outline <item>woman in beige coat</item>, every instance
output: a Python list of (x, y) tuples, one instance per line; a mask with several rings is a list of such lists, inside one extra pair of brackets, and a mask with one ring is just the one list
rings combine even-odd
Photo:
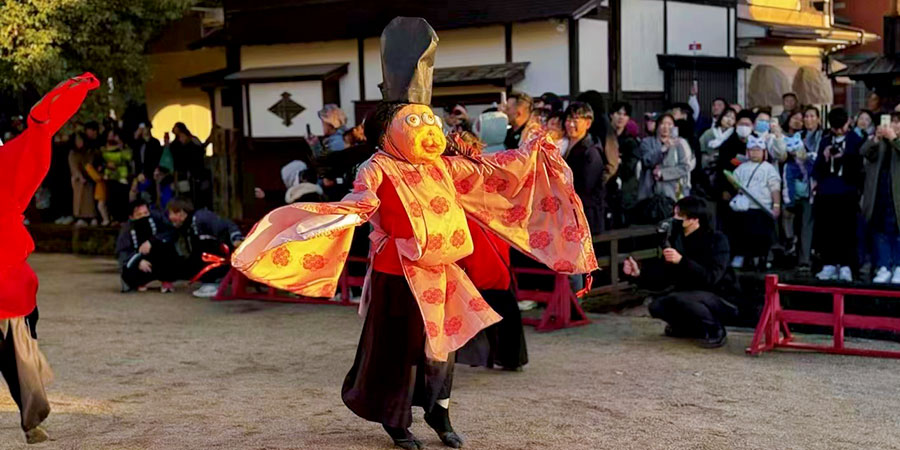
[(82, 226), (95, 219), (96, 214), (94, 198), (94, 186), (92, 182), (85, 172), (85, 165), (90, 163), (90, 153), (86, 147), (84, 138), (81, 134), (77, 134), (74, 139), (73, 147), (68, 156), (68, 161), (71, 174), (71, 180), (73, 191), (73, 216), (78, 220), (77, 224)]

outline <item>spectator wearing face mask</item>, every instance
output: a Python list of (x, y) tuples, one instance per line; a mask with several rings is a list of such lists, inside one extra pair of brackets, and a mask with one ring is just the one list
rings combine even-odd
[(832, 110), (828, 115), (830, 130), (821, 140), (819, 153), (814, 164), (814, 178), (817, 183), (814, 201), (815, 233), (816, 247), (821, 255), (824, 266), (816, 277), (821, 280), (830, 280), (853, 281), (852, 269), (857, 265), (856, 230), (862, 161), (859, 150), (863, 140), (856, 134), (849, 131), (850, 121), (845, 109), (839, 107)]
[(891, 113), (891, 122), (889, 126), (878, 127), (873, 137), (862, 146), (861, 153), (867, 162), (865, 166), (866, 174), (863, 202), (863, 213), (874, 242), (874, 253), (875, 265), (878, 269), (873, 279), (874, 283), (883, 283), (900, 284), (900, 229), (898, 229), (900, 208), (900, 137), (900, 113)]
[(147, 286), (151, 281), (158, 280), (162, 282), (161, 292), (173, 292), (173, 283), (177, 278), (177, 272), (172, 262), (175, 254), (174, 248), (171, 244), (171, 229), (161, 214), (151, 212), (148, 204), (142, 200), (131, 201), (129, 220), (123, 224), (116, 245), (116, 251), (121, 270), (122, 292), (147, 291)]
[(736, 194), (736, 190), (730, 184), (722, 173), (726, 170), (732, 171), (738, 167), (741, 163), (747, 160), (746, 153), (746, 147), (748, 138), (753, 132), (755, 115), (750, 110), (744, 110), (737, 113), (736, 120), (735, 130), (732, 136), (727, 139), (719, 148), (719, 153), (716, 168), (716, 179), (717, 197), (721, 200), (728, 202)]
[(783, 140), (784, 136), (783, 130), (777, 120), (772, 120), (772, 117), (768, 109), (761, 109), (757, 114), (754, 120), (754, 130), (756, 134), (763, 138), (766, 144), (766, 148), (768, 159), (773, 162), (781, 162), (786, 158), (785, 145)]
[(666, 293), (653, 298), (648, 308), (651, 316), (666, 321), (665, 336), (677, 338), (697, 338), (701, 346), (709, 348), (721, 347), (726, 341), (726, 331), (723, 324), (735, 318), (738, 314), (737, 299), (740, 288), (733, 271), (728, 265), (730, 252), (727, 238), (710, 226), (708, 204), (702, 199), (691, 196), (680, 200), (675, 206), (671, 228), (661, 259), (639, 263), (629, 256), (622, 267), (625, 275), (644, 287)]
[(730, 205), (734, 213), (734, 228), (730, 231), (734, 257), (731, 265), (736, 268), (744, 267), (745, 258), (754, 260), (752, 264), (762, 270), (766, 270), (766, 259), (775, 239), (776, 223), (781, 211), (781, 178), (776, 167), (765, 160), (766, 150), (766, 136), (753, 133), (748, 138), (747, 147), (748, 161), (741, 164), (734, 172), (734, 177), (748, 193), (741, 193), (731, 201)]

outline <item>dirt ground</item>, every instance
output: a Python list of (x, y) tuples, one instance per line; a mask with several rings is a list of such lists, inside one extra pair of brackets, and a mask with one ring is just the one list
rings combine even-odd
[[(36, 448), (83, 449), (387, 449), (391, 443), (378, 425), (359, 419), (342, 405), (338, 391), (351, 362), (362, 323), (353, 309), (334, 306), (205, 301), (192, 298), (182, 285), (176, 294), (120, 294), (114, 261), (38, 253), (30, 259), (41, 280), (39, 339), (57, 377), (48, 390), (53, 410), (45, 424), (53, 440)], [(454, 425), (473, 449), (802, 449), (900, 448), (899, 364), (892, 360), (781, 352), (751, 358), (743, 353), (751, 337), (749, 330), (732, 330), (727, 347), (705, 351), (687, 341), (664, 338), (660, 322), (630, 315), (597, 315), (590, 326), (544, 334), (526, 328), (531, 362), (521, 374), (457, 366), (451, 411)], [(14, 404), (6, 393), (0, 393), (0, 448), (25, 448)], [(438, 438), (428, 430), (417, 410), (413, 430), (431, 448), (441, 448)], [(898, 344), (865, 342), (868, 346), (893, 347)]]

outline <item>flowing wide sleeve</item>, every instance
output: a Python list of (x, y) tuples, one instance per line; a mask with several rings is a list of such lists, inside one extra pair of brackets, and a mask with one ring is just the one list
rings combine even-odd
[(254, 226), (249, 235), (232, 256), (232, 266), (251, 279), (304, 296), (313, 297), (333, 297), (347, 256), (355, 226), (366, 222), (377, 209), (380, 203), (375, 194), (382, 180), (382, 172), (370, 162), (361, 167), (354, 183), (354, 191), (338, 202), (324, 203), (296, 203), (276, 209), (268, 214)]
[(466, 213), (484, 227), (488, 228), (517, 249), (561, 273), (589, 273), (597, 268), (590, 232), (580, 200), (574, 191), (572, 173), (560, 155), (558, 147), (545, 135), (535, 135), (518, 148), (476, 157), (446, 157), (445, 162), (454, 181), (459, 201)]

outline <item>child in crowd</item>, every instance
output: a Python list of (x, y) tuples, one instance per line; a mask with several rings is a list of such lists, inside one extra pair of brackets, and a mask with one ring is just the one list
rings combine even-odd
[(752, 200), (747, 194), (741, 193), (732, 199), (730, 204), (735, 213), (734, 230), (740, 238), (731, 240), (735, 245), (732, 266), (738, 268), (745, 264), (745, 258), (752, 258), (755, 266), (765, 271), (769, 251), (775, 239), (775, 225), (781, 211), (781, 178), (776, 168), (765, 160), (767, 149), (766, 136), (755, 133), (748, 137), (747, 146), (747, 154), (749, 161), (742, 163), (734, 172), (735, 177), (749, 194), (762, 205)]

